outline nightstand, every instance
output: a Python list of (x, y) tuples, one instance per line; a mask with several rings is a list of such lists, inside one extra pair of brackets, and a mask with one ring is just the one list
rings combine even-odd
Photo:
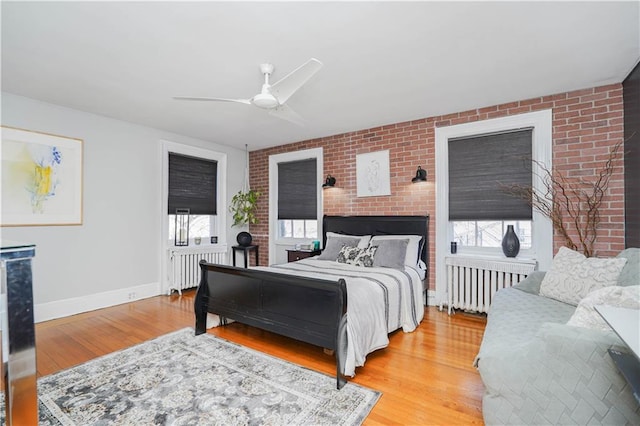
[(256, 266), (257, 266), (259, 262), (259, 256), (258, 252), (259, 246), (257, 245), (241, 246), (237, 245), (232, 247), (232, 254), (233, 266), (236, 266), (236, 251), (240, 251), (244, 253), (244, 267), (246, 268), (248, 267), (250, 252), (255, 250)]
[(306, 258), (318, 255), (322, 252), (319, 250), (305, 250), (287, 249), (288, 257), (288, 262), (292, 262), (300, 260)]

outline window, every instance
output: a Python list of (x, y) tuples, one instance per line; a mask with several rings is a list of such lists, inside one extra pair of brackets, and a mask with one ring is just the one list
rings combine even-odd
[(449, 169), (449, 216), (453, 232), (453, 241), (457, 241), (461, 247), (500, 247), (507, 224), (513, 224), (521, 243), (521, 249), (531, 248), (531, 230), (532, 208), (528, 203), (507, 193), (505, 187), (511, 185), (530, 186), (532, 182), (532, 129), (519, 130), (469, 137), (448, 139)]
[(207, 241), (212, 234), (210, 230), (215, 229), (215, 217), (217, 213), (217, 161), (189, 156), (171, 152), (168, 156), (168, 197), (169, 237), (175, 236), (175, 215), (176, 209), (190, 209), (188, 236), (190, 240), (199, 237)]
[(278, 236), (285, 238), (312, 238), (314, 239), (318, 238), (317, 219), (312, 220), (278, 220)]
[(169, 245), (173, 247), (175, 236), (175, 209), (190, 208), (188, 236), (190, 246), (194, 244), (194, 239), (199, 238), (202, 244), (209, 244), (212, 236), (218, 237), (218, 244), (226, 244), (226, 232), (220, 227), (226, 222), (226, 209), (218, 207), (226, 205), (225, 197), (226, 193), (224, 185), (219, 185), (222, 178), (226, 173), (226, 154), (194, 147), (164, 141), (164, 183), (166, 207), (164, 207), (165, 217), (163, 221), (164, 235)]
[[(322, 184), (324, 180), (323, 159), (323, 151), (321, 147), (269, 155), (269, 258), (271, 264), (287, 262), (287, 256), (286, 249), (300, 243), (307, 243), (318, 239), (322, 234)], [(288, 207), (301, 208), (304, 203), (304, 210), (291, 211)], [(292, 182), (303, 186), (291, 186)]]
[[(216, 236), (216, 222), (217, 216), (213, 215), (189, 215), (189, 239), (200, 237), (204, 243), (205, 242), (210, 241), (210, 236)], [(175, 214), (169, 216), (169, 239), (173, 241), (175, 234)]]
[[(542, 110), (534, 112), (435, 128), (436, 170), (436, 217), (435, 260), (436, 302), (446, 300), (447, 279), (445, 257), (451, 255), (449, 250), (450, 244), (456, 234), (470, 242), (488, 244), (491, 238), (497, 239), (496, 234), (509, 224), (518, 225), (525, 238), (521, 240), (520, 257), (536, 259), (538, 270), (549, 270), (553, 256), (553, 230), (551, 221), (534, 209), (529, 219), (517, 218), (465, 217), (450, 216), (449, 193), (450, 186), (449, 141), (457, 139), (474, 138), (480, 135), (507, 134), (514, 131), (531, 130), (531, 157), (533, 161), (530, 177), (534, 190), (544, 191), (543, 175), (535, 163), (544, 164), (547, 168), (552, 168), (552, 110)], [(501, 247), (473, 246), (465, 246), (461, 245), (458, 254), (468, 253), (478, 257), (484, 254), (502, 256)], [(473, 157), (471, 164), (486, 161), (478, 157)], [(468, 195), (472, 197), (478, 195), (472, 191)], [(499, 222), (492, 225), (485, 222)], [(530, 247), (524, 248), (526, 242)], [(457, 170), (463, 166), (455, 166)], [(498, 180), (506, 184), (504, 179)], [(476, 200), (476, 208), (480, 204)]]
[(453, 241), (457, 241), (460, 246), (473, 247), (501, 247), (502, 240), (508, 225), (513, 225), (516, 233), (520, 241), (520, 246), (521, 250), (530, 249), (532, 237), (531, 232), (531, 221), (479, 221), (453, 221)]
[(318, 189), (317, 176), (317, 163), (316, 158), (278, 163), (278, 237), (285, 238), (317, 238), (317, 193)]

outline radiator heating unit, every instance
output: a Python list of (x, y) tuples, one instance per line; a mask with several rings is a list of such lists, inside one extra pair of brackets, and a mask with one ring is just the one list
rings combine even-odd
[(447, 274), (447, 295), (448, 311), (450, 315), (453, 309), (484, 313), (488, 312), (494, 295), (499, 289), (513, 286), (528, 276), (536, 267), (536, 261), (532, 259), (494, 259), (471, 257), (456, 255), (445, 258)]
[(199, 285), (201, 271), (200, 270), (199, 263), (202, 259), (209, 263), (221, 264), (228, 265), (228, 257), (226, 248), (215, 248), (182, 248), (175, 250), (169, 250), (169, 292), (176, 290), (181, 294), (182, 290), (193, 288)]

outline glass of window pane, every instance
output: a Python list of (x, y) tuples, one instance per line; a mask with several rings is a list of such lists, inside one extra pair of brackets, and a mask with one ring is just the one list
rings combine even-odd
[(305, 238), (318, 238), (317, 225), (317, 220), (306, 220), (305, 223)]
[[(215, 228), (215, 220), (216, 216), (206, 215), (189, 215), (189, 239), (199, 237), (207, 241), (211, 235), (211, 230)], [(175, 235), (175, 215), (169, 215), (169, 239), (173, 239)]]
[(458, 242), (459, 245), (464, 246), (475, 246), (475, 221), (454, 221), (453, 224), (454, 241)]
[(478, 221), (476, 234), (477, 236), (477, 246), (482, 247), (501, 247), (504, 232), (503, 231), (503, 221)]
[(293, 220), (293, 237), (296, 238), (305, 238), (305, 226), (304, 220)]
[(514, 225), (514, 230), (520, 242), (520, 249), (527, 249), (531, 248), (532, 238), (531, 239), (532, 231), (532, 221), (505, 221), (504, 224), (505, 233), (507, 225)]
[(293, 233), (292, 228), (292, 221), (290, 220), (278, 220), (278, 233), (279, 237), (292, 237)]

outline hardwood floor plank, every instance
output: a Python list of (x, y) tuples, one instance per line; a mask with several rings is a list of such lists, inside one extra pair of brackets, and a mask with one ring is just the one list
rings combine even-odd
[[(365, 422), (366, 425), (409, 424), (413, 425), (460, 424), (482, 424), (481, 401), (484, 389), (478, 373), (472, 364), (480, 345), (485, 325), (485, 318), (461, 314), (449, 316), (434, 307), (427, 307), (422, 323), (414, 333), (393, 332), (390, 336), (390, 346), (368, 355), (365, 367), (356, 369), (356, 375), (351, 381), (382, 392), (382, 396)], [(36, 329), (37, 367), (39, 376), (51, 374), (106, 354), (132, 346), (173, 331), (194, 326), (193, 302), (195, 291), (186, 291), (183, 295), (161, 296), (37, 324)], [(335, 358), (324, 353), (321, 348), (240, 324), (236, 323), (212, 329), (208, 333), (329, 375), (335, 375)]]

